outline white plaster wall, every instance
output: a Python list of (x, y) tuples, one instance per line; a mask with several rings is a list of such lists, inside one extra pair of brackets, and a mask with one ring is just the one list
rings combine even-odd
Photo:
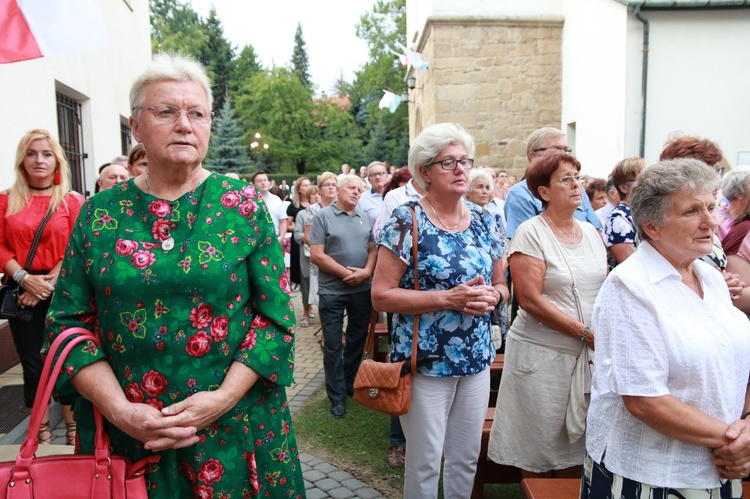
[(750, 151), (750, 29), (750, 9), (726, 11), (664, 12), (644, 12), (645, 16), (650, 20), (651, 32), (645, 156), (649, 164), (657, 160), (665, 140), (670, 133), (677, 130), (709, 138), (720, 145), (729, 164), (736, 167), (738, 151)]
[(576, 135), (568, 137), (570, 145), (581, 162), (583, 173), (604, 178), (625, 153), (627, 140), (626, 122), (633, 120), (632, 113), (637, 113), (638, 108), (627, 100), (627, 89), (635, 82), (640, 85), (640, 76), (628, 71), (627, 14), (625, 7), (612, 0), (567, 0), (565, 6), (565, 23), (563, 31), (563, 75), (562, 130), (568, 132), (574, 126)]
[(406, 4), (407, 14), (407, 39), (409, 44), (418, 42), (422, 30), (428, 17), (484, 17), (495, 18), (499, 17), (522, 18), (542, 18), (559, 19), (563, 11), (563, 0), (424, 0), (407, 0)]
[(100, 8), (106, 25), (109, 38), (109, 48), (97, 51), (83, 52), (0, 65), (0, 100), (5, 115), (0, 121), (0, 189), (7, 189), (14, 181), (13, 165), (18, 141), (27, 130), (44, 127), (57, 136), (56, 88), (68, 88), (73, 91), (63, 93), (79, 99), (83, 105), (84, 151), (89, 155), (85, 162), (87, 188), (93, 193), (98, 166), (121, 154), (120, 121), (129, 117), (128, 93), (131, 83), (149, 61), (151, 57), (148, 0), (99, 0)]

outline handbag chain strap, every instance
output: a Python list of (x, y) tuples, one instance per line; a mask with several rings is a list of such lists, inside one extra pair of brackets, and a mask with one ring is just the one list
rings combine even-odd
[[(412, 215), (412, 255), (414, 270), (414, 290), (420, 290), (418, 278), (418, 231), (416, 214), (414, 210), (411, 206), (407, 206)], [(419, 314), (415, 314), (414, 319), (412, 349), (411, 360), (412, 372), (415, 372), (417, 364), (418, 336), (419, 326)], [(373, 311), (365, 347), (365, 356), (369, 355), (373, 348), (374, 344), (374, 334), (378, 313), (377, 311)]]

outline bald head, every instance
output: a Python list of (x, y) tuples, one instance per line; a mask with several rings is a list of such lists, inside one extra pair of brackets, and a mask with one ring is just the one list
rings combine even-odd
[(115, 163), (116, 164), (111, 164), (103, 168), (97, 182), (99, 186), (100, 190), (106, 190), (111, 188), (116, 184), (128, 180), (129, 174), (127, 168)]

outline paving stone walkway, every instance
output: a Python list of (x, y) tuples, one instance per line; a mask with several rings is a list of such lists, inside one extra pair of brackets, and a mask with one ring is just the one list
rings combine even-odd
[[(307, 499), (319, 499), (328, 498), (339, 499), (358, 498), (367, 499), (384, 498), (382, 493), (362, 482), (350, 474), (310, 454), (302, 452), (300, 456), (305, 484)], [(318, 343), (321, 337), (319, 317), (314, 317), (307, 328), (298, 328), (295, 341), (296, 360), (295, 365), (295, 383), (287, 391), (290, 410), (293, 415), (300, 409), (324, 382), (322, 351)], [(19, 366), (6, 373), (0, 374), (0, 386), (7, 383), (22, 383)], [(7, 442), (7, 438), (1, 439), (3, 444), (20, 444), (23, 440), (28, 422), (28, 418), (6, 437), (16, 435), (15, 442)], [(64, 422), (60, 422), (53, 432), (53, 443), (62, 445), (66, 450)], [(294, 292), (292, 297), (296, 312), (298, 325), (300, 323), (302, 307), (300, 292)], [(6, 447), (3, 454), (16, 453), (10, 446), (0, 445), (0, 449)], [(14, 459), (13, 455), (4, 459)], [(7, 379), (11, 374), (14, 379)]]

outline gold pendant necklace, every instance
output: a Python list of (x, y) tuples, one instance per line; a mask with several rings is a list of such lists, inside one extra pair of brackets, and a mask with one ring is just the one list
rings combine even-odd
[(436, 217), (442, 226), (447, 230), (451, 231), (456, 229), (460, 225), (465, 213), (465, 207), (462, 201), (461, 206), (461, 215), (458, 222), (455, 226), (449, 227), (443, 222), (430, 201), (427, 197), (423, 198), (428, 202), (433, 213)]

